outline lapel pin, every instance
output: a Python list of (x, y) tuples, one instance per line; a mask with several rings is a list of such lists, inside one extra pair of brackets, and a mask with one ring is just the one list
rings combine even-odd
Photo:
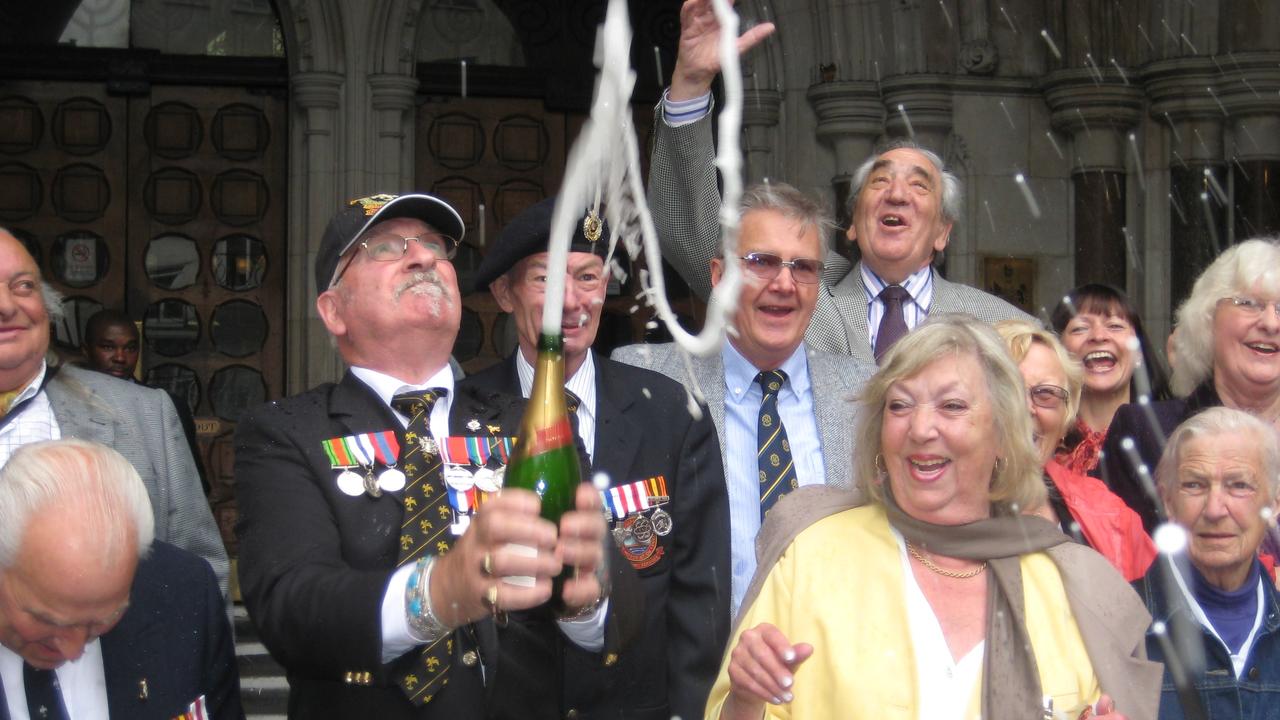
[(148, 682), (146, 678), (142, 678), (138, 684), (138, 699), (145, 702), (149, 696)]
[(497, 435), (501, 433), (501, 427), (497, 425), (487, 425), (486, 428), (490, 434)]
[(480, 422), (476, 419), (471, 419), (466, 425), (467, 429), (472, 432), (476, 432), (480, 430), (481, 426)]

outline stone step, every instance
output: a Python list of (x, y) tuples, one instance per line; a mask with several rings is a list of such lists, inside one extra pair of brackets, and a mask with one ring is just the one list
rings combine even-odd
[(236, 604), (233, 609), (233, 617), (235, 628), (237, 661), (241, 680), (241, 700), (248, 720), (284, 720), (287, 711), (288, 685), (283, 668), (272, 658), (258, 637), (257, 632), (242, 605)]

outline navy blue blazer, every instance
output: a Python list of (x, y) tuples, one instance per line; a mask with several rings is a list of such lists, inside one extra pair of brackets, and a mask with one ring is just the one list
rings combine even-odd
[[(203, 696), (208, 717), (218, 720), (234, 720), (244, 717), (232, 634), (217, 580), (209, 564), (197, 555), (157, 540), (146, 558), (139, 563), (131, 589), (130, 604), (119, 624), (100, 638), (110, 717), (134, 720), (169, 720), (187, 711), (189, 706)], [(9, 720), (3, 692), (0, 687), (0, 720)]]
[[(603, 664), (571, 646), (565, 652), (566, 671), (559, 717), (666, 720), (674, 715), (686, 718), (701, 717), (722, 658), (729, 631), (730, 568), (728, 500), (716, 430), (704, 406), (702, 419), (695, 420), (686, 410), (686, 392), (678, 383), (661, 374), (593, 355), (596, 374), (596, 424), (593, 471), (607, 473), (612, 487), (663, 475), (671, 501), (663, 509), (673, 517), (671, 533), (627, 545), (628, 570), (635, 566), (643, 599), (643, 628), (633, 648), (614, 665)], [(517, 395), (521, 393), (514, 352), (507, 360), (462, 381), (461, 385), (487, 388)], [(616, 612), (635, 599), (618, 587), (616, 578), (610, 606)]]

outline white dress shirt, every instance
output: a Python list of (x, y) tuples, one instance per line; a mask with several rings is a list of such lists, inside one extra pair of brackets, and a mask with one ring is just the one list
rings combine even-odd
[[(75, 720), (109, 720), (108, 696), (105, 684), (105, 674), (100, 641), (96, 639), (86, 644), (82, 655), (75, 660), (63, 664), (55, 670), (63, 702), (69, 717)], [(0, 676), (10, 720), (31, 720), (28, 712), (23, 675), (23, 658), (0, 644)]]
[(27, 402), (12, 419), (0, 428), (0, 467), (7, 463), (10, 457), (17, 448), (30, 443), (61, 438), (60, 429), (47, 395), (41, 388), (48, 370), (47, 365), (42, 363), (41, 368), (37, 375), (15, 398), (10, 408), (17, 407), (20, 403)]

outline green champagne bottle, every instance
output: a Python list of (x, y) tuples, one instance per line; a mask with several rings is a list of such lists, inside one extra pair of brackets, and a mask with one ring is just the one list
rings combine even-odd
[[(565, 364), (562, 334), (540, 333), (535, 373), (528, 404), (521, 422), (518, 439), (505, 473), (504, 486), (531, 490), (541, 498), (541, 517), (558, 524), (561, 515), (574, 507), (576, 490), (581, 481), (581, 470), (572, 427), (569, 420), (565, 396)], [(553, 580), (552, 607), (557, 610), (563, 610), (562, 593), (564, 572)]]

